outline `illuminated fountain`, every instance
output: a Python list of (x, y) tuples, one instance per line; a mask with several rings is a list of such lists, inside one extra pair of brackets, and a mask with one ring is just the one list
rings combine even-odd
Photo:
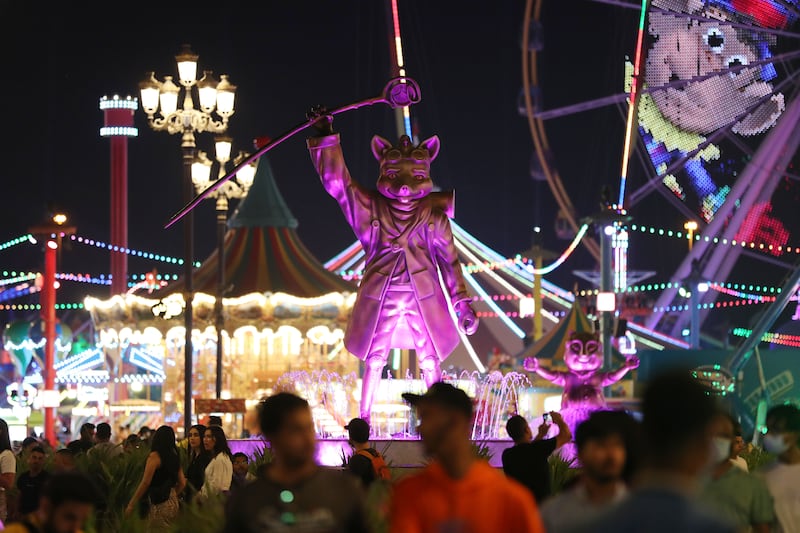
[[(346, 438), (347, 433), (343, 428), (351, 418), (359, 416), (359, 401), (361, 397), (361, 381), (354, 372), (344, 375), (326, 370), (299, 370), (283, 374), (277, 381), (275, 390), (295, 393), (308, 400), (313, 413), (317, 434), (322, 439), (339, 439)], [(444, 373), (442, 380), (462, 389), (475, 400), (475, 417), (472, 435), (473, 440), (507, 440), (504, 427), (509, 417), (522, 411), (518, 398), (532, 386), (526, 375), (515, 372), (504, 374), (496, 371), (487, 375), (465, 371), (457, 375)], [(392, 379), (390, 374), (380, 384), (375, 395), (371, 416), (372, 436), (377, 439), (417, 439), (416, 422), (413, 411), (401, 399), (402, 393), (409, 392), (423, 394), (427, 387), (422, 379), (414, 379), (409, 372), (405, 379)]]

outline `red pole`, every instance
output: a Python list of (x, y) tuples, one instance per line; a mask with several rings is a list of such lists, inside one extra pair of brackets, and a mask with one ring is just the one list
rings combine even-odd
[[(54, 367), (56, 332), (56, 315), (55, 311), (56, 297), (56, 261), (58, 245), (56, 241), (48, 240), (45, 250), (45, 267), (44, 284), (40, 299), (42, 315), (45, 326), (45, 350), (44, 389), (52, 392), (55, 388), (55, 371)], [(45, 438), (52, 446), (56, 446), (55, 425), (55, 407), (45, 407), (44, 423), (45, 427)]]
[[(127, 138), (123, 136), (113, 136), (110, 140), (111, 154), (111, 243), (122, 248), (127, 248), (128, 244), (127, 211), (128, 206), (127, 197), (127, 158)], [(121, 252), (111, 253), (111, 273), (112, 277), (111, 294), (124, 294), (127, 290), (127, 254)]]
[(100, 130), (100, 136), (111, 138), (110, 147), (110, 242), (119, 249), (110, 253), (111, 295), (124, 294), (127, 290), (128, 265), (126, 249), (128, 245), (128, 161), (127, 138), (138, 136), (138, 130), (134, 126), (134, 112), (138, 107), (138, 100), (129, 96), (121, 98), (117, 95), (111, 98), (101, 97), (99, 107), (104, 113), (104, 126)]

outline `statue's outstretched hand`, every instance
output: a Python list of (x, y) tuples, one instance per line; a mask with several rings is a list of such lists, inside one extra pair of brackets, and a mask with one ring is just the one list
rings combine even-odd
[(635, 369), (639, 367), (640, 361), (638, 357), (637, 356), (632, 355), (628, 357), (627, 357), (625, 362), (625, 366), (629, 369)]
[(324, 136), (333, 134), (333, 126), (332, 128), (333, 117), (328, 111), (326, 107), (322, 105), (317, 105), (310, 108), (306, 113), (306, 119), (309, 121), (314, 121), (313, 126), (319, 135)]
[(462, 300), (456, 304), (455, 311), (458, 318), (458, 327), (461, 332), (467, 335), (473, 335), (477, 330), (479, 321), (469, 303), (469, 300)]
[(527, 357), (523, 363), (523, 367), (526, 371), (531, 372), (536, 372), (539, 367), (539, 362), (537, 358), (533, 357)]

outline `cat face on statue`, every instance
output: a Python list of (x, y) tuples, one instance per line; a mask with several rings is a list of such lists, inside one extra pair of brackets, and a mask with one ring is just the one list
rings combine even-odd
[(598, 370), (602, 365), (602, 350), (598, 335), (594, 333), (571, 332), (569, 339), (566, 343), (565, 349), (564, 360), (567, 367), (571, 370), (578, 372), (589, 372)]
[(377, 190), (385, 197), (403, 204), (407, 204), (426, 196), (433, 190), (433, 185), (430, 175), (430, 164), (438, 154), (439, 148), (439, 140), (436, 135), (422, 142), (415, 147), (409, 137), (404, 135), (400, 138), (396, 146), (387, 140), (377, 135), (372, 138), (371, 146), (373, 154), (380, 163), (380, 173), (377, 183)]

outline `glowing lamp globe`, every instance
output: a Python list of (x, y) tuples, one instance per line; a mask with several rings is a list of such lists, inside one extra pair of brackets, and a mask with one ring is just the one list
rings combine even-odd
[(192, 52), (189, 45), (183, 45), (180, 53), (176, 57), (177, 64), (180, 82), (185, 86), (193, 85), (196, 80), (198, 55)]
[(180, 89), (172, 80), (172, 76), (165, 76), (165, 80), (162, 85), (159, 97), (161, 109), (161, 114), (165, 117), (169, 116), (176, 112), (178, 104), (178, 98)]
[(241, 168), (237, 173), (237, 180), (243, 188), (248, 189), (251, 187), (254, 181), (254, 177), (256, 172), (256, 165), (251, 163)]
[(191, 168), (192, 182), (196, 187), (204, 189), (210, 183), (211, 167), (211, 161), (207, 159), (205, 160), (197, 160), (192, 164)]
[(203, 76), (197, 83), (200, 107), (205, 112), (210, 113), (215, 109), (217, 98), (217, 87), (218, 83), (211, 70), (204, 71)]
[(596, 306), (597, 310), (601, 312), (610, 312), (615, 310), (616, 306), (616, 298), (615, 293), (611, 292), (599, 292), (597, 295), (597, 299)]
[(230, 137), (220, 136), (215, 140), (215, 144), (216, 158), (219, 162), (224, 163), (230, 160), (230, 156), (232, 148), (232, 141)]
[(221, 116), (226, 117), (232, 115), (234, 112), (234, 106), (236, 86), (230, 83), (227, 75), (221, 75), (221, 80), (217, 87), (217, 111)]
[(149, 115), (153, 115), (157, 111), (159, 103), (159, 96), (161, 84), (159, 81), (155, 79), (154, 72), (149, 72), (145, 79), (139, 83), (140, 91), (140, 99), (143, 110)]

